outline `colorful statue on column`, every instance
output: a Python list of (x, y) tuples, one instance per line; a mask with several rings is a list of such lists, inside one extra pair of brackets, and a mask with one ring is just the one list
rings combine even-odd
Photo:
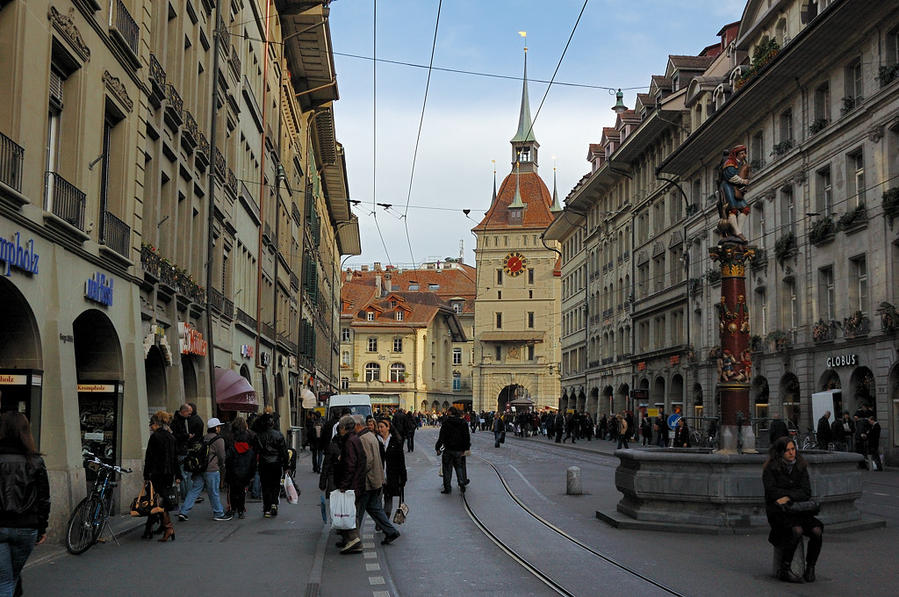
[(718, 233), (725, 237), (729, 237), (743, 243), (748, 242), (742, 231), (746, 219), (749, 213), (749, 207), (744, 198), (745, 189), (749, 182), (750, 167), (745, 145), (738, 145), (731, 150), (723, 161), (720, 167), (718, 182), (719, 201), (718, 203), (719, 221), (717, 229)]

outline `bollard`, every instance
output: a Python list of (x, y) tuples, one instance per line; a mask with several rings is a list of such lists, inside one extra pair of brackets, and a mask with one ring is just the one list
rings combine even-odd
[(580, 467), (572, 466), (567, 469), (567, 486), (566, 493), (569, 495), (582, 495), (581, 471)]

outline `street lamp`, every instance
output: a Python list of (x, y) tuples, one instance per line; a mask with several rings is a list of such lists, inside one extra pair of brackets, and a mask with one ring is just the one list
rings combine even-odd
[(628, 110), (626, 106), (623, 102), (623, 93), (620, 87), (615, 95), (616, 97), (616, 104), (611, 108), (616, 114), (620, 115)]

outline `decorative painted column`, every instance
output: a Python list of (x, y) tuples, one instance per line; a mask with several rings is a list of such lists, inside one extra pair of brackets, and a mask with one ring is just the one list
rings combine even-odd
[(720, 347), (717, 356), (717, 388), (720, 400), (719, 450), (723, 452), (755, 452), (755, 437), (750, 422), (752, 414), (749, 396), (752, 364), (749, 346), (750, 330), (749, 311), (746, 299), (745, 264), (755, 256), (756, 248), (748, 246), (744, 243), (725, 240), (709, 249), (711, 259), (719, 263), (721, 270), (721, 297), (717, 307), (719, 321)]

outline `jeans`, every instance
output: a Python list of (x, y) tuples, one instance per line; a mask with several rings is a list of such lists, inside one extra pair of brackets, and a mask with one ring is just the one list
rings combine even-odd
[(0, 527), (0, 597), (12, 597), (22, 569), (33, 549), (37, 538), (37, 529)]
[(178, 455), (177, 460), (179, 465), (180, 477), (182, 481), (179, 485), (179, 490), (181, 502), (185, 500), (191, 481), (191, 474), (186, 471), (183, 466), (183, 462), (185, 458), (185, 455)]
[(620, 448), (624, 447), (624, 449), (629, 449), (628, 441), (626, 435), (620, 435), (618, 436), (617, 445), (617, 449), (622, 449)]
[(375, 522), (384, 532), (386, 537), (398, 534), (398, 531), (388, 518), (383, 508), (382, 490), (380, 489), (362, 491), (361, 497), (356, 499), (356, 529), (361, 531), (361, 524), (365, 513), (367, 512)]
[(324, 455), (324, 450), (319, 449), (313, 446), (311, 449), (312, 450), (313, 472), (320, 472), (323, 459)]
[(261, 499), (261, 483), (260, 476), (258, 468), (250, 485), (250, 496), (254, 499)]
[(207, 472), (200, 474), (195, 474), (191, 476), (191, 484), (180, 510), (180, 514), (188, 514), (193, 506), (197, 498), (203, 490), (205, 485), (206, 491), (209, 498), (214, 517), (219, 517), (224, 514), (224, 510), (220, 500), (219, 492), (220, 482), (220, 472), (216, 471), (214, 472)]
[(452, 471), (456, 471), (457, 482), (462, 488), (467, 480), (466, 464), (464, 455), (464, 451), (452, 451), (444, 449), (442, 457), (443, 485), (445, 490), (449, 491), (451, 489)]
[(414, 437), (415, 431), (413, 430), (414, 431), (410, 432), (407, 438), (407, 451), (409, 452), (413, 452), (414, 450)]
[(273, 507), (278, 507), (281, 486), (282, 474), (282, 468), (280, 463), (260, 463), (259, 470), (263, 503), (263, 512), (268, 512)]

